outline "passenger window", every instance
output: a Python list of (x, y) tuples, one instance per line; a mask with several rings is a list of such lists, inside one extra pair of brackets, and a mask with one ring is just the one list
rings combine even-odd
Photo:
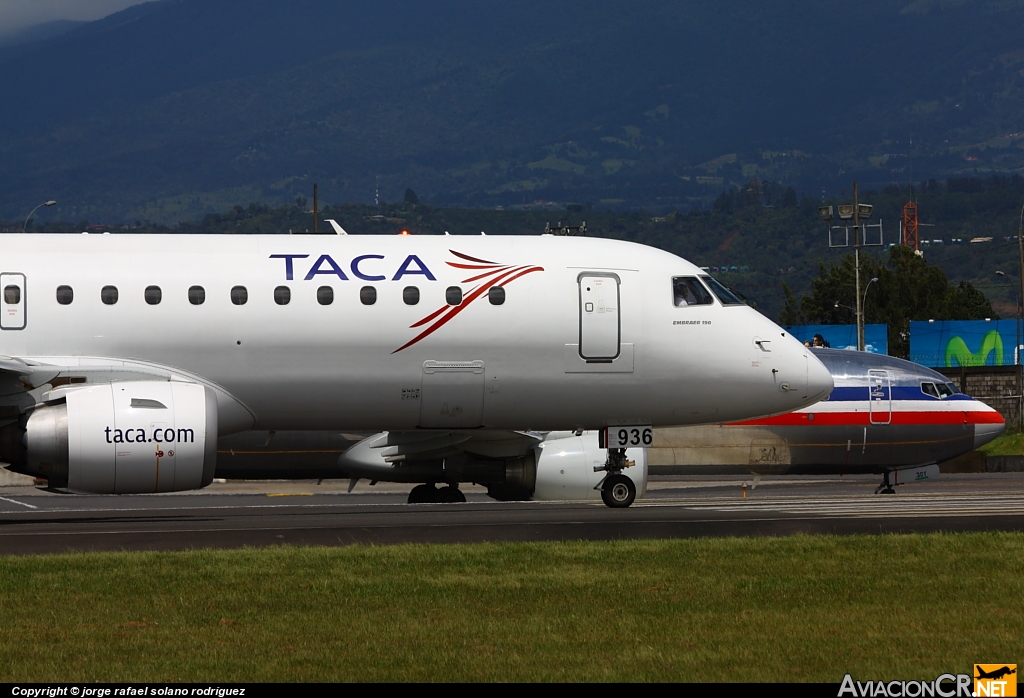
[(745, 303), (735, 295), (728, 289), (719, 282), (713, 278), (708, 276), (702, 276), (701, 279), (709, 286), (711, 290), (723, 305), (742, 305)]
[(937, 385), (939, 397), (943, 399), (947, 398), (954, 394), (947, 383), (938, 383)]
[(9, 285), (4, 288), (4, 302), (10, 305), (16, 305), (20, 303), (21, 299), (21, 287), (14, 285)]
[(246, 287), (242, 286), (236, 286), (231, 289), (230, 295), (232, 303), (239, 306), (247, 303), (248, 296)]
[(453, 286), (446, 289), (446, 301), (448, 305), (457, 306), (462, 303), (463, 297), (462, 289), (457, 286)]
[(403, 299), (406, 305), (417, 305), (420, 299), (420, 293), (418, 288), (410, 286), (403, 289)]
[(493, 305), (504, 305), (506, 295), (504, 287), (499, 286), (494, 286), (489, 289), (488, 294), (489, 301)]
[(118, 289), (114, 286), (107, 285), (101, 289), (101, 301), (107, 305), (113, 305), (117, 303), (118, 299)]
[(287, 305), (290, 301), (291, 294), (290, 293), (290, 288), (286, 286), (277, 286), (274, 291), (274, 299), (276, 304), (281, 305)]
[(204, 287), (195, 285), (197, 286), (191, 286), (188, 290), (188, 299), (191, 304), (196, 306), (201, 305), (205, 302), (205, 291)]
[(148, 286), (145, 290), (144, 295), (146, 303), (150, 305), (156, 305), (160, 303), (162, 299), (162, 292), (160, 287), (156, 286)]
[(72, 287), (65, 285), (61, 285), (57, 287), (56, 294), (56, 300), (61, 305), (70, 305), (73, 301), (74, 293)]
[(363, 305), (374, 305), (377, 299), (377, 293), (375, 287), (371, 286), (365, 286), (360, 289), (360, 300)]
[(327, 286), (320, 286), (317, 291), (317, 299), (319, 304), (324, 306), (331, 305), (334, 300), (334, 292), (333, 287)]
[(673, 277), (673, 286), (674, 306), (681, 307), (693, 305), (706, 305), (713, 304), (712, 296), (700, 282), (694, 277)]
[(923, 393), (930, 396), (936, 398), (940, 398), (939, 393), (936, 388), (935, 384), (928, 382), (922, 382), (921, 385), (921, 389)]

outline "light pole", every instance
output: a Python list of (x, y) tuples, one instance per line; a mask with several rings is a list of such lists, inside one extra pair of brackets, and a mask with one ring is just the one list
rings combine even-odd
[[(871, 284), (878, 281), (878, 277), (872, 277), (868, 283), (865, 287), (862, 300), (861, 307), (862, 315), (866, 312), (864, 309), (866, 305), (866, 298), (868, 290)], [(863, 333), (863, 324), (861, 330)]]
[[(853, 181), (853, 205), (838, 205), (838, 216), (841, 220), (848, 221), (852, 219), (855, 234), (854, 241), (855, 265), (855, 299), (856, 307), (855, 311), (857, 327), (857, 346), (859, 351), (864, 351), (864, 328), (860, 278), (859, 251), (862, 244), (860, 232), (860, 217), (869, 218), (873, 209), (873, 205), (858, 203), (858, 183)], [(833, 206), (823, 206), (818, 209), (823, 221), (830, 225), (833, 218)], [(1024, 252), (1022, 252), (1022, 267), (1024, 267)], [(1022, 221), (1024, 221), (1024, 210), (1022, 210)]]
[(36, 206), (30, 213), (26, 218), (25, 222), (23, 225), (23, 233), (26, 232), (27, 224), (31, 217), (39, 207), (49, 207), (55, 205), (57, 202), (54, 200), (50, 200)]

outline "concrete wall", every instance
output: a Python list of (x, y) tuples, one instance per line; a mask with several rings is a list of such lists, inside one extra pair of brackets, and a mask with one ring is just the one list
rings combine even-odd
[(984, 402), (1000, 412), (1009, 426), (1017, 424), (1020, 418), (1021, 366), (978, 366), (980, 367), (940, 368), (933, 369), (946, 376), (964, 393)]

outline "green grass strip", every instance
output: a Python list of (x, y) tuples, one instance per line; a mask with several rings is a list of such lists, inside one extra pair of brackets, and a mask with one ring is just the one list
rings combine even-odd
[(847, 671), (862, 680), (885, 678), (933, 679), (941, 672), (970, 672), (972, 662), (1024, 662), (1024, 535), (1013, 533), (835, 536), (513, 544), (362, 546), (330, 548), (277, 548), (167, 553), (106, 553), (0, 558), (0, 681), (236, 681), (465, 680), (840, 681)]

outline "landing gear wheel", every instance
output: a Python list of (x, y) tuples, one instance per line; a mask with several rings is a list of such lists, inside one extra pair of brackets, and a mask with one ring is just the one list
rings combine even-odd
[(467, 501), (461, 490), (456, 487), (450, 486), (436, 491), (438, 492), (439, 497), (437, 501), (444, 503), (463, 503)]
[(607, 477), (603, 483), (601, 496), (603, 501), (608, 507), (615, 508), (625, 508), (630, 506), (636, 498), (636, 488), (634, 483), (629, 477), (619, 474), (614, 474)]
[(413, 488), (410, 492), (407, 500), (409, 504), (434, 503), (441, 501), (439, 497), (440, 495), (439, 491), (435, 488), (433, 484), (422, 484)]
[(890, 471), (885, 471), (883, 481), (875, 490), (875, 494), (896, 494), (890, 481)]

